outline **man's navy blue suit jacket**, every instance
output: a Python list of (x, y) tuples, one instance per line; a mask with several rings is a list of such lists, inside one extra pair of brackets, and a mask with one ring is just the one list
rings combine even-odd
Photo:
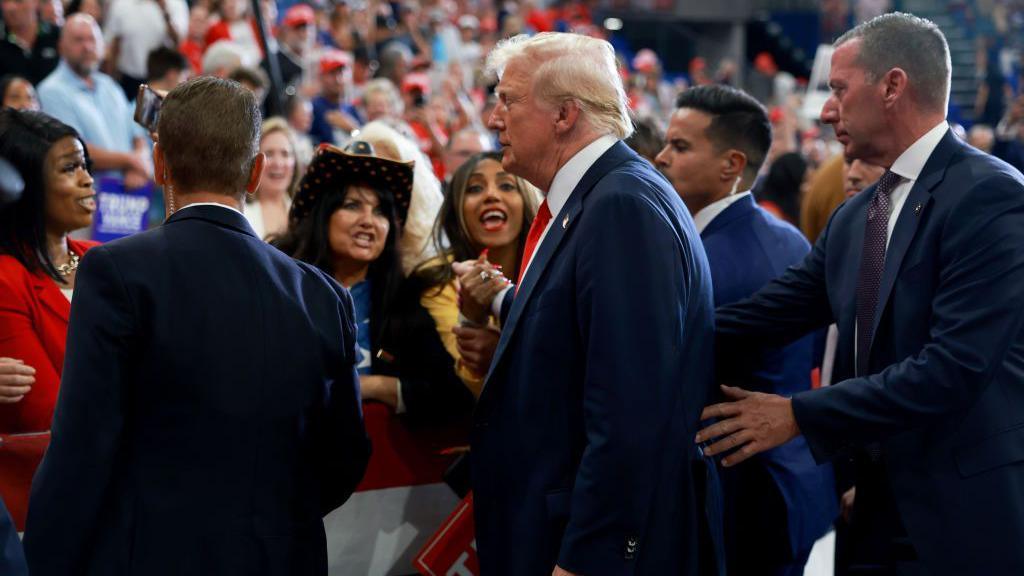
[[(750, 195), (737, 200), (713, 219), (701, 233), (712, 276), (716, 307), (736, 302), (753, 294), (770, 281), (783, 274), (789, 266), (797, 264), (808, 254), (810, 246), (798, 230), (757, 206)], [(779, 550), (779, 558), (797, 558), (809, 552), (816, 540), (827, 532), (839, 511), (831, 464), (818, 465), (814, 460), (804, 438), (799, 438), (762, 454), (745, 465), (764, 467), (772, 482), (757, 484), (742, 481), (736, 485), (726, 483), (730, 488), (768, 496), (778, 491), (785, 503), (787, 514), (758, 524), (774, 527), (788, 538), (776, 538), (776, 534), (765, 535), (766, 539), (788, 541), (789, 550)], [(767, 348), (750, 360), (750, 371), (731, 383), (749, 390), (788, 396), (810, 389), (810, 374), (813, 363), (813, 336), (808, 335), (783, 347)], [(733, 362), (738, 351), (723, 348), (715, 350), (726, 362)], [(736, 510), (735, 522), (744, 521), (744, 510)], [(727, 500), (737, 496), (726, 491)], [(729, 554), (744, 554), (743, 549)]]
[(687, 211), (664, 177), (619, 141), (591, 166), (554, 220), (512, 302), (476, 412), (471, 451), (477, 542), (483, 575), (549, 574), (554, 565), (589, 576), (643, 574), (697, 574), (699, 562), (715, 564), (714, 554), (700, 554), (708, 534), (708, 517), (720, 529), (719, 501), (706, 502), (705, 493), (719, 488), (693, 442), (700, 414), (713, 384), (713, 307), (710, 277), (703, 249)]
[(33, 482), (24, 544), (32, 576), (93, 574), (153, 576), (191, 574), (326, 574), (326, 548), (322, 516), (345, 501), (363, 474), (369, 454), (355, 372), (355, 329), (350, 295), (322, 271), (289, 258), (255, 236), (242, 215), (218, 206), (196, 206), (179, 210), (161, 227), (92, 249), (79, 267), (69, 326), (67, 353), (49, 448)]
[(901, 518), (919, 557), (933, 575), (1024, 574), (1024, 387), (1024, 177), (1012, 167), (965, 144), (947, 131), (912, 187), (890, 237), (873, 330), (868, 375), (855, 376), (854, 350), (856, 289), (868, 204), (875, 190), (871, 187), (839, 207), (807, 259), (748, 300), (716, 311), (719, 344), (736, 349), (755, 347), (759, 341), (788, 341), (837, 321), (839, 330), (834, 385), (794, 396), (793, 409), (799, 426), (817, 461), (826, 461), (844, 449), (879, 442)]

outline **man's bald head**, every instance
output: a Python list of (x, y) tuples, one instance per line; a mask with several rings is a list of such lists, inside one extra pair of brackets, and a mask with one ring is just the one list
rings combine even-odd
[(92, 16), (84, 13), (77, 13), (68, 18), (61, 32), (59, 50), (61, 57), (76, 74), (82, 77), (88, 77), (98, 69), (104, 49), (103, 38), (98, 25)]

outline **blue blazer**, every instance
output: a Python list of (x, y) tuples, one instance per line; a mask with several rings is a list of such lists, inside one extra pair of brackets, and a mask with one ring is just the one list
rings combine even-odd
[(619, 141), (588, 170), (552, 224), (512, 302), (475, 415), (471, 454), (478, 551), (483, 575), (549, 574), (555, 564), (586, 576), (649, 574), (697, 575), (699, 564), (715, 563), (716, 556), (704, 549), (721, 518), (716, 501), (704, 497), (718, 485), (692, 441), (701, 411), (712, 387), (713, 308), (710, 276), (703, 250), (687, 211), (664, 177)]
[(1, 497), (0, 500), (0, 574), (7, 576), (27, 576), (28, 572), (22, 548), (22, 544), (11, 518)]
[(818, 462), (828, 460), (845, 448), (878, 442), (904, 526), (923, 564), (935, 575), (990, 574), (1024, 574), (1024, 395), (1024, 177), (1007, 164), (967, 146), (947, 131), (910, 191), (890, 237), (870, 350), (868, 375), (854, 375), (856, 285), (871, 187), (839, 207), (808, 257), (749, 300), (717, 310), (718, 333), (723, 343), (736, 348), (754, 345), (758, 339), (791, 340), (836, 321), (840, 332), (832, 386), (794, 395), (793, 410), (801, 430)]
[[(714, 218), (701, 233), (712, 276), (716, 308), (748, 297), (791, 266), (799, 263), (811, 249), (808, 242), (797, 229), (757, 206), (750, 195), (736, 201)], [(780, 557), (797, 558), (809, 551), (817, 539), (827, 532), (839, 511), (831, 465), (818, 465), (813, 459), (805, 439), (798, 439), (760, 455), (746, 465), (763, 467), (771, 478), (771, 485), (726, 484), (725, 501), (733, 500), (732, 489), (762, 494), (777, 491), (785, 502), (787, 513), (784, 517), (764, 519), (759, 524), (777, 527), (777, 533), (788, 535), (789, 548)], [(749, 390), (790, 396), (811, 389), (810, 374), (813, 363), (813, 336), (808, 335), (784, 347), (764, 349), (750, 364), (750, 371), (731, 383)], [(715, 351), (727, 362), (735, 360), (736, 351), (721, 347)], [(744, 522), (744, 511), (737, 510), (734, 522)], [(729, 533), (730, 520), (728, 515), (725, 530)]]
[(91, 249), (79, 268), (69, 327), (67, 352), (50, 445), (33, 482), (24, 545), (32, 576), (84, 574), (157, 576), (187, 574), (327, 574), (323, 515), (344, 503), (362, 476), (369, 455), (355, 372), (355, 331), (351, 296), (320, 270), (291, 259), (256, 237), (242, 215), (214, 205), (179, 210), (161, 227)]

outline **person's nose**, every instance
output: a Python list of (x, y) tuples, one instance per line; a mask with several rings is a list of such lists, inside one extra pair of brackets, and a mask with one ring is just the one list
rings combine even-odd
[(669, 166), (667, 146), (661, 150), (655, 158), (655, 163), (658, 168), (665, 168)]
[(86, 168), (83, 167), (78, 169), (79, 179), (79, 186), (83, 187), (92, 188), (94, 183), (94, 179), (90, 173)]
[(827, 124), (835, 124), (838, 120), (838, 110), (835, 96), (831, 95), (825, 102), (820, 113), (820, 121)]
[(501, 112), (502, 106), (500, 102), (492, 111), (488, 119), (488, 123), (487, 124), (489, 129), (499, 131), (504, 129), (504, 120)]

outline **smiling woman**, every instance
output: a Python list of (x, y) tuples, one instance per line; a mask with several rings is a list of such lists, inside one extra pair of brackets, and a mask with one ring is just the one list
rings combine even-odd
[(287, 229), (287, 220), (292, 200), (299, 178), (297, 167), (297, 148), (296, 137), (285, 119), (278, 117), (267, 119), (263, 124), (260, 142), (260, 152), (266, 155), (266, 165), (259, 187), (253, 195), (247, 197), (245, 207), (245, 216), (259, 238), (273, 237), (282, 233)]
[(26, 111), (4, 110), (0, 112), (0, 155), (19, 169), (25, 184), (20, 200), (0, 208), (0, 357), (19, 358), (36, 369), (35, 383), (12, 394), (10, 389), (0, 389), (0, 433), (43, 431), (49, 428), (62, 367), (71, 295), (80, 258), (93, 243), (75, 241), (67, 237), (71, 231), (90, 226), (96, 205), (87, 152), (75, 130), (42, 113)]
[[(68, 235), (71, 231), (90, 226), (96, 205), (87, 152), (75, 130), (42, 113), (8, 109), (0, 111), (0, 156), (20, 170), (24, 185), (19, 199), (0, 208), (0, 358), (16, 358), (32, 369), (14, 381), (0, 380), (0, 434), (48, 431), (57, 397), (64, 357), (71, 296), (79, 260), (94, 243), (71, 240)], [(0, 482), (0, 495), (7, 503), (17, 524), (21, 527), (28, 495), (28, 483), (45, 447), (45, 442), (35, 445), (32, 464), (17, 471), (7, 470)], [(18, 482), (18, 474), (25, 475), (24, 482)]]
[[(418, 281), (422, 305), (430, 312), (445, 348), (456, 364), (458, 374), (464, 385), (476, 396), (481, 391), (486, 366), (479, 361), (484, 357), (464, 358), (457, 345), (454, 331), (458, 323), (459, 309), (451, 263), (475, 259), (486, 249), (488, 259), (509, 278), (517, 278), (524, 244), (539, 203), (539, 191), (525, 180), (508, 172), (502, 167), (502, 152), (483, 152), (472, 156), (455, 172), (435, 227), (434, 240), (437, 251), (444, 255), (424, 263), (413, 274), (412, 279)], [(476, 333), (479, 343), (485, 347), (496, 342), (498, 332), (484, 327), (463, 327), (458, 330)]]

